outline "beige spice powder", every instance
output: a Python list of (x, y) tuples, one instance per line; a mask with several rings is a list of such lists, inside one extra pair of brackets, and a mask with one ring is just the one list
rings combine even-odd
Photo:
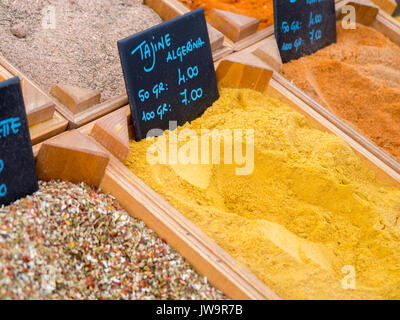
[[(123, 93), (125, 89), (118, 52), (117, 41), (162, 22), (161, 18), (150, 8), (142, 4), (142, 0), (51, 0), (0, 0), (0, 53), (14, 65), (48, 92), (51, 86), (56, 83), (62, 83), (100, 91), (103, 100)], [(48, 8), (55, 8), (55, 29), (48, 29), (43, 27), (42, 22), (49, 21)]]

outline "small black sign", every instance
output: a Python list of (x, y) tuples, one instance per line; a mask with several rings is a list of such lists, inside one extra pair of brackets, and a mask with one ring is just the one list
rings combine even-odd
[(207, 27), (203, 9), (198, 9), (131, 36), (118, 42), (118, 46), (135, 129), (135, 135), (137, 142), (148, 136), (160, 135), (154, 131), (148, 132), (152, 129), (166, 130), (170, 128), (169, 121), (176, 121), (178, 126), (198, 118), (219, 96)]
[(17, 77), (0, 82), (0, 205), (7, 205), (16, 200), (38, 191), (38, 184), (31, 142), (21, 87), (19, 79)]
[(335, 5), (335, 0), (274, 0), (274, 13), (275, 35), (283, 63), (311, 54), (337, 41)]
[(395, 10), (393, 14), (394, 17), (400, 16), (400, 0), (396, 0), (397, 4), (397, 8)]

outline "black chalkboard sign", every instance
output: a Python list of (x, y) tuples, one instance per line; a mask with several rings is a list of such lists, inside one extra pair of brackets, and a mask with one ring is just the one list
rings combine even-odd
[(38, 184), (31, 142), (24, 103), (19, 79), (17, 77), (0, 82), (0, 205), (6, 205), (14, 201), (38, 190)]
[(335, 0), (273, 0), (274, 12), (275, 35), (283, 63), (285, 63), (313, 53), (337, 41), (336, 27)]
[(397, 4), (397, 7), (393, 14), (393, 16), (398, 17), (396, 16), (400, 16), (400, 0), (396, 0)]
[(118, 46), (135, 129), (135, 136), (137, 141), (150, 136), (159, 135), (162, 131), (170, 128), (170, 121), (176, 121), (177, 125), (181, 125), (198, 117), (219, 98), (215, 72), (206, 22), (203, 9), (198, 9), (184, 15), (168, 21), (119, 41)]

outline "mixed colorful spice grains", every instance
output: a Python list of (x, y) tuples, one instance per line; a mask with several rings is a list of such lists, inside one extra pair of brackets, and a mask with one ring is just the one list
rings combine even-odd
[(36, 193), (0, 209), (0, 299), (221, 299), (226, 298), (223, 294), (208, 284), (207, 279), (201, 276), (176, 252), (141, 222), (129, 216), (119, 205), (112, 196), (106, 195), (83, 184), (74, 184), (66, 182), (40, 182), (40, 190)]

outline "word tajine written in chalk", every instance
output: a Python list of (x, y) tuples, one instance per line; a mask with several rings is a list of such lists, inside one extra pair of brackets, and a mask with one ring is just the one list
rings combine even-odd
[(169, 121), (175, 121), (179, 126), (195, 119), (201, 115), (219, 96), (207, 27), (203, 9), (198, 9), (191, 12), (129, 37), (118, 42), (119, 51), (135, 130), (135, 137), (138, 141), (149, 136), (161, 135), (163, 131), (170, 128)]
[(275, 35), (283, 63), (285, 63), (313, 53), (337, 41), (336, 25), (335, 0), (274, 0), (275, 31)]
[(0, 205), (7, 205), (12, 202), (27, 195), (31, 194), (38, 190), (38, 184), (35, 167), (25, 108), (19, 79), (15, 77), (6, 81), (0, 82)]

